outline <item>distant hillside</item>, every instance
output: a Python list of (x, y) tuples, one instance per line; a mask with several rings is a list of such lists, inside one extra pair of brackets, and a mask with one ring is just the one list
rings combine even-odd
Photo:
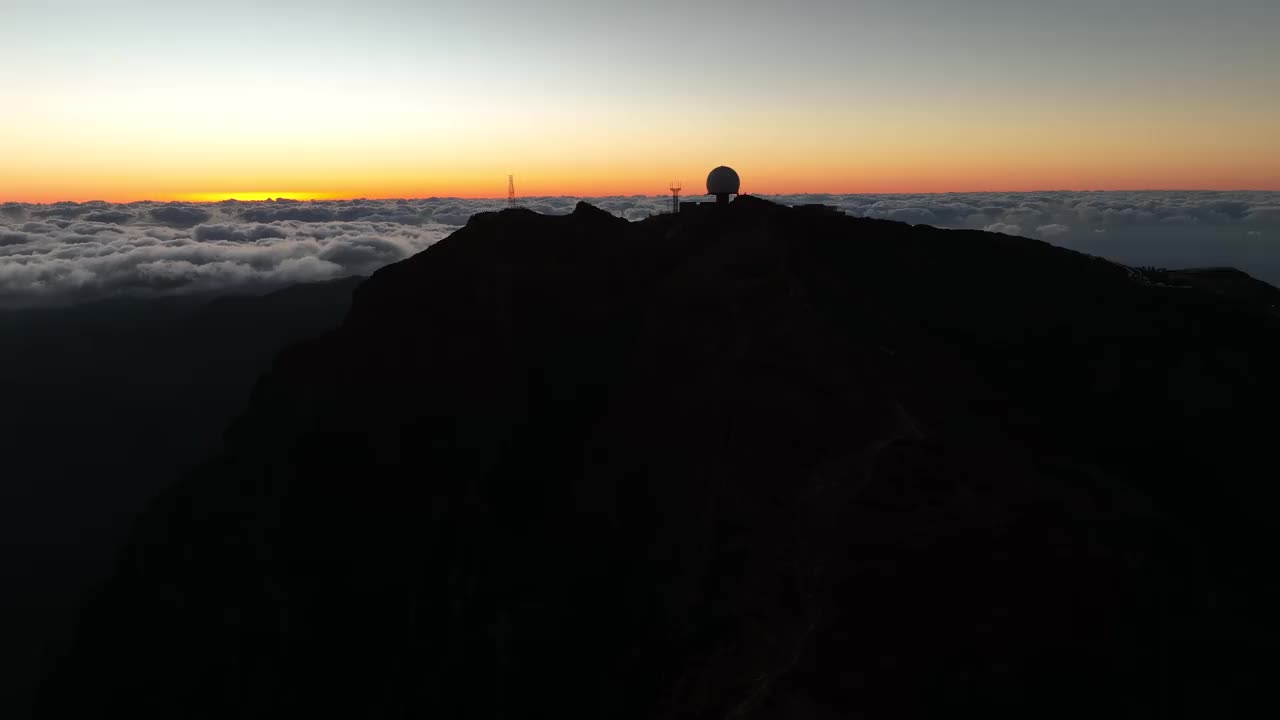
[(349, 307), (352, 291), (361, 278), (302, 285), (261, 296), (118, 300), (77, 306), (0, 312), (0, 544), (0, 638), (0, 717), (23, 718), (22, 706), (45, 657), (64, 652), (80, 597), (95, 583), (107, 579), (133, 519), (160, 490), (218, 448), (224, 427), (246, 403), (254, 381), (283, 346), (337, 326)]
[(341, 327), (282, 352), (231, 429), (222, 452), (166, 494), (141, 518), (115, 578), (84, 615), (75, 650), (51, 678), (43, 697), (46, 717), (497, 717), (650, 718), (1227, 717), (1268, 712), (1276, 589), (1270, 568), (1277, 490), (1270, 478), (1280, 347), (1275, 288), (1190, 274), (1176, 283), (1026, 238), (860, 219), (741, 197), (727, 210), (624, 222), (585, 204), (565, 218), (518, 210), (476, 215), (463, 230), (362, 283)]

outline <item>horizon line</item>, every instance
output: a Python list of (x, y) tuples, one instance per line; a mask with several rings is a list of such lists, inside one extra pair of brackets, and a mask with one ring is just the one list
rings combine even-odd
[[(306, 203), (366, 200), (454, 200), (507, 202), (507, 196), (473, 195), (336, 195), (306, 192), (273, 194), (248, 192), (238, 194), (258, 197), (249, 199), (238, 197), (233, 193), (218, 199), (190, 199), (180, 196), (169, 198), (142, 198), (130, 200), (109, 200), (97, 197), (84, 200), (65, 199), (42, 201), (0, 199), (0, 204), (45, 205), (104, 203), (119, 205), (150, 203), (178, 203), (196, 205), (210, 205), (231, 202), (254, 203), (280, 201)], [(1254, 188), (1215, 189), (1209, 188), (1047, 188), (1034, 190), (975, 190), (860, 192), (807, 191), (758, 193), (740, 193), (760, 197), (778, 197), (812, 195), (843, 196), (918, 196), (1076, 193), (1280, 193), (1280, 189)], [(664, 193), (528, 195), (517, 195), (516, 199), (538, 199), (657, 198), (671, 198), (668, 192)], [(700, 197), (709, 193), (685, 193), (684, 197)], [(194, 193), (189, 195), (214, 195), (214, 193)], [(292, 195), (310, 195), (314, 197), (289, 197)]]

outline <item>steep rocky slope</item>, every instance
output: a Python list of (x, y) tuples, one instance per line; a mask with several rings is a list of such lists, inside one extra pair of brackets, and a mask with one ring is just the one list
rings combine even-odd
[(227, 436), (226, 448), (142, 517), (118, 573), (84, 616), (77, 648), (45, 687), (46, 716), (273, 717), (321, 713), (349, 717), (888, 718), (958, 715), (1168, 717), (1230, 716), (1261, 696), (1275, 587), (1266, 570), (1275, 492), (1267, 469), (1280, 354), (1276, 293), (1162, 284), (1121, 266), (1022, 238), (850, 218), (813, 208), (790, 210), (744, 196), (724, 212), (664, 216), (629, 225), (585, 204), (565, 218), (516, 210), (480, 215), (453, 236), (364, 282), (340, 328), (282, 353)]

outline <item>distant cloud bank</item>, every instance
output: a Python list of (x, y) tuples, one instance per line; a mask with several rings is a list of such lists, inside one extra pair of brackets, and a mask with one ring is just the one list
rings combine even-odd
[[(48, 205), (0, 203), (0, 306), (74, 302), (115, 296), (264, 291), (294, 283), (367, 273), (420, 251), (452, 232), (474, 213), (502, 208), (503, 201), (430, 198), (411, 200), (289, 201), (193, 203), (60, 203)], [(1280, 192), (1042, 192), (911, 195), (790, 195), (771, 198), (787, 204), (823, 203), (856, 215), (950, 228), (978, 229), (1032, 237), (1129, 264), (1174, 267), (1231, 265), (1280, 285)], [(669, 199), (662, 196), (589, 198), (592, 203), (620, 217), (635, 221), (668, 209)], [(523, 198), (525, 207), (547, 214), (570, 213), (578, 198)]]

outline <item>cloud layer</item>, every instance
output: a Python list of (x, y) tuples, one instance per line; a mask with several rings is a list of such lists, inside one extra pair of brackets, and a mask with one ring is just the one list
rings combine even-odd
[[(0, 306), (74, 302), (119, 296), (249, 292), (265, 291), (295, 283), (367, 273), (416, 253), (454, 230), (416, 212), (394, 220), (386, 219), (398, 206), (382, 202), (369, 213), (346, 213), (351, 219), (337, 219), (336, 208), (284, 203), (222, 203), (214, 205), (69, 203), (53, 205), (0, 204)], [(264, 222), (246, 218), (262, 215)]]
[[(429, 198), (413, 200), (290, 201), (190, 203), (60, 203), (48, 205), (0, 203), (0, 305), (72, 302), (113, 296), (260, 291), (295, 283), (366, 273), (424, 249), (466, 222), (473, 213), (501, 208), (502, 201)], [(823, 203), (855, 215), (952, 228), (969, 228), (1029, 236), (1130, 264), (1172, 267), (1232, 265), (1280, 285), (1280, 192), (1046, 192), (1008, 194), (872, 195), (791, 195), (772, 198), (788, 204)], [(633, 221), (668, 210), (669, 199), (662, 196), (591, 198), (594, 205)], [(523, 199), (524, 206), (550, 215), (570, 212), (579, 198), (556, 197)]]
[(952, 228), (978, 229), (1030, 237), (1131, 265), (1150, 265), (1170, 268), (1232, 266), (1280, 286), (1280, 192), (1064, 192), (898, 195), (788, 196), (791, 202), (818, 202), (836, 206), (851, 214)]

